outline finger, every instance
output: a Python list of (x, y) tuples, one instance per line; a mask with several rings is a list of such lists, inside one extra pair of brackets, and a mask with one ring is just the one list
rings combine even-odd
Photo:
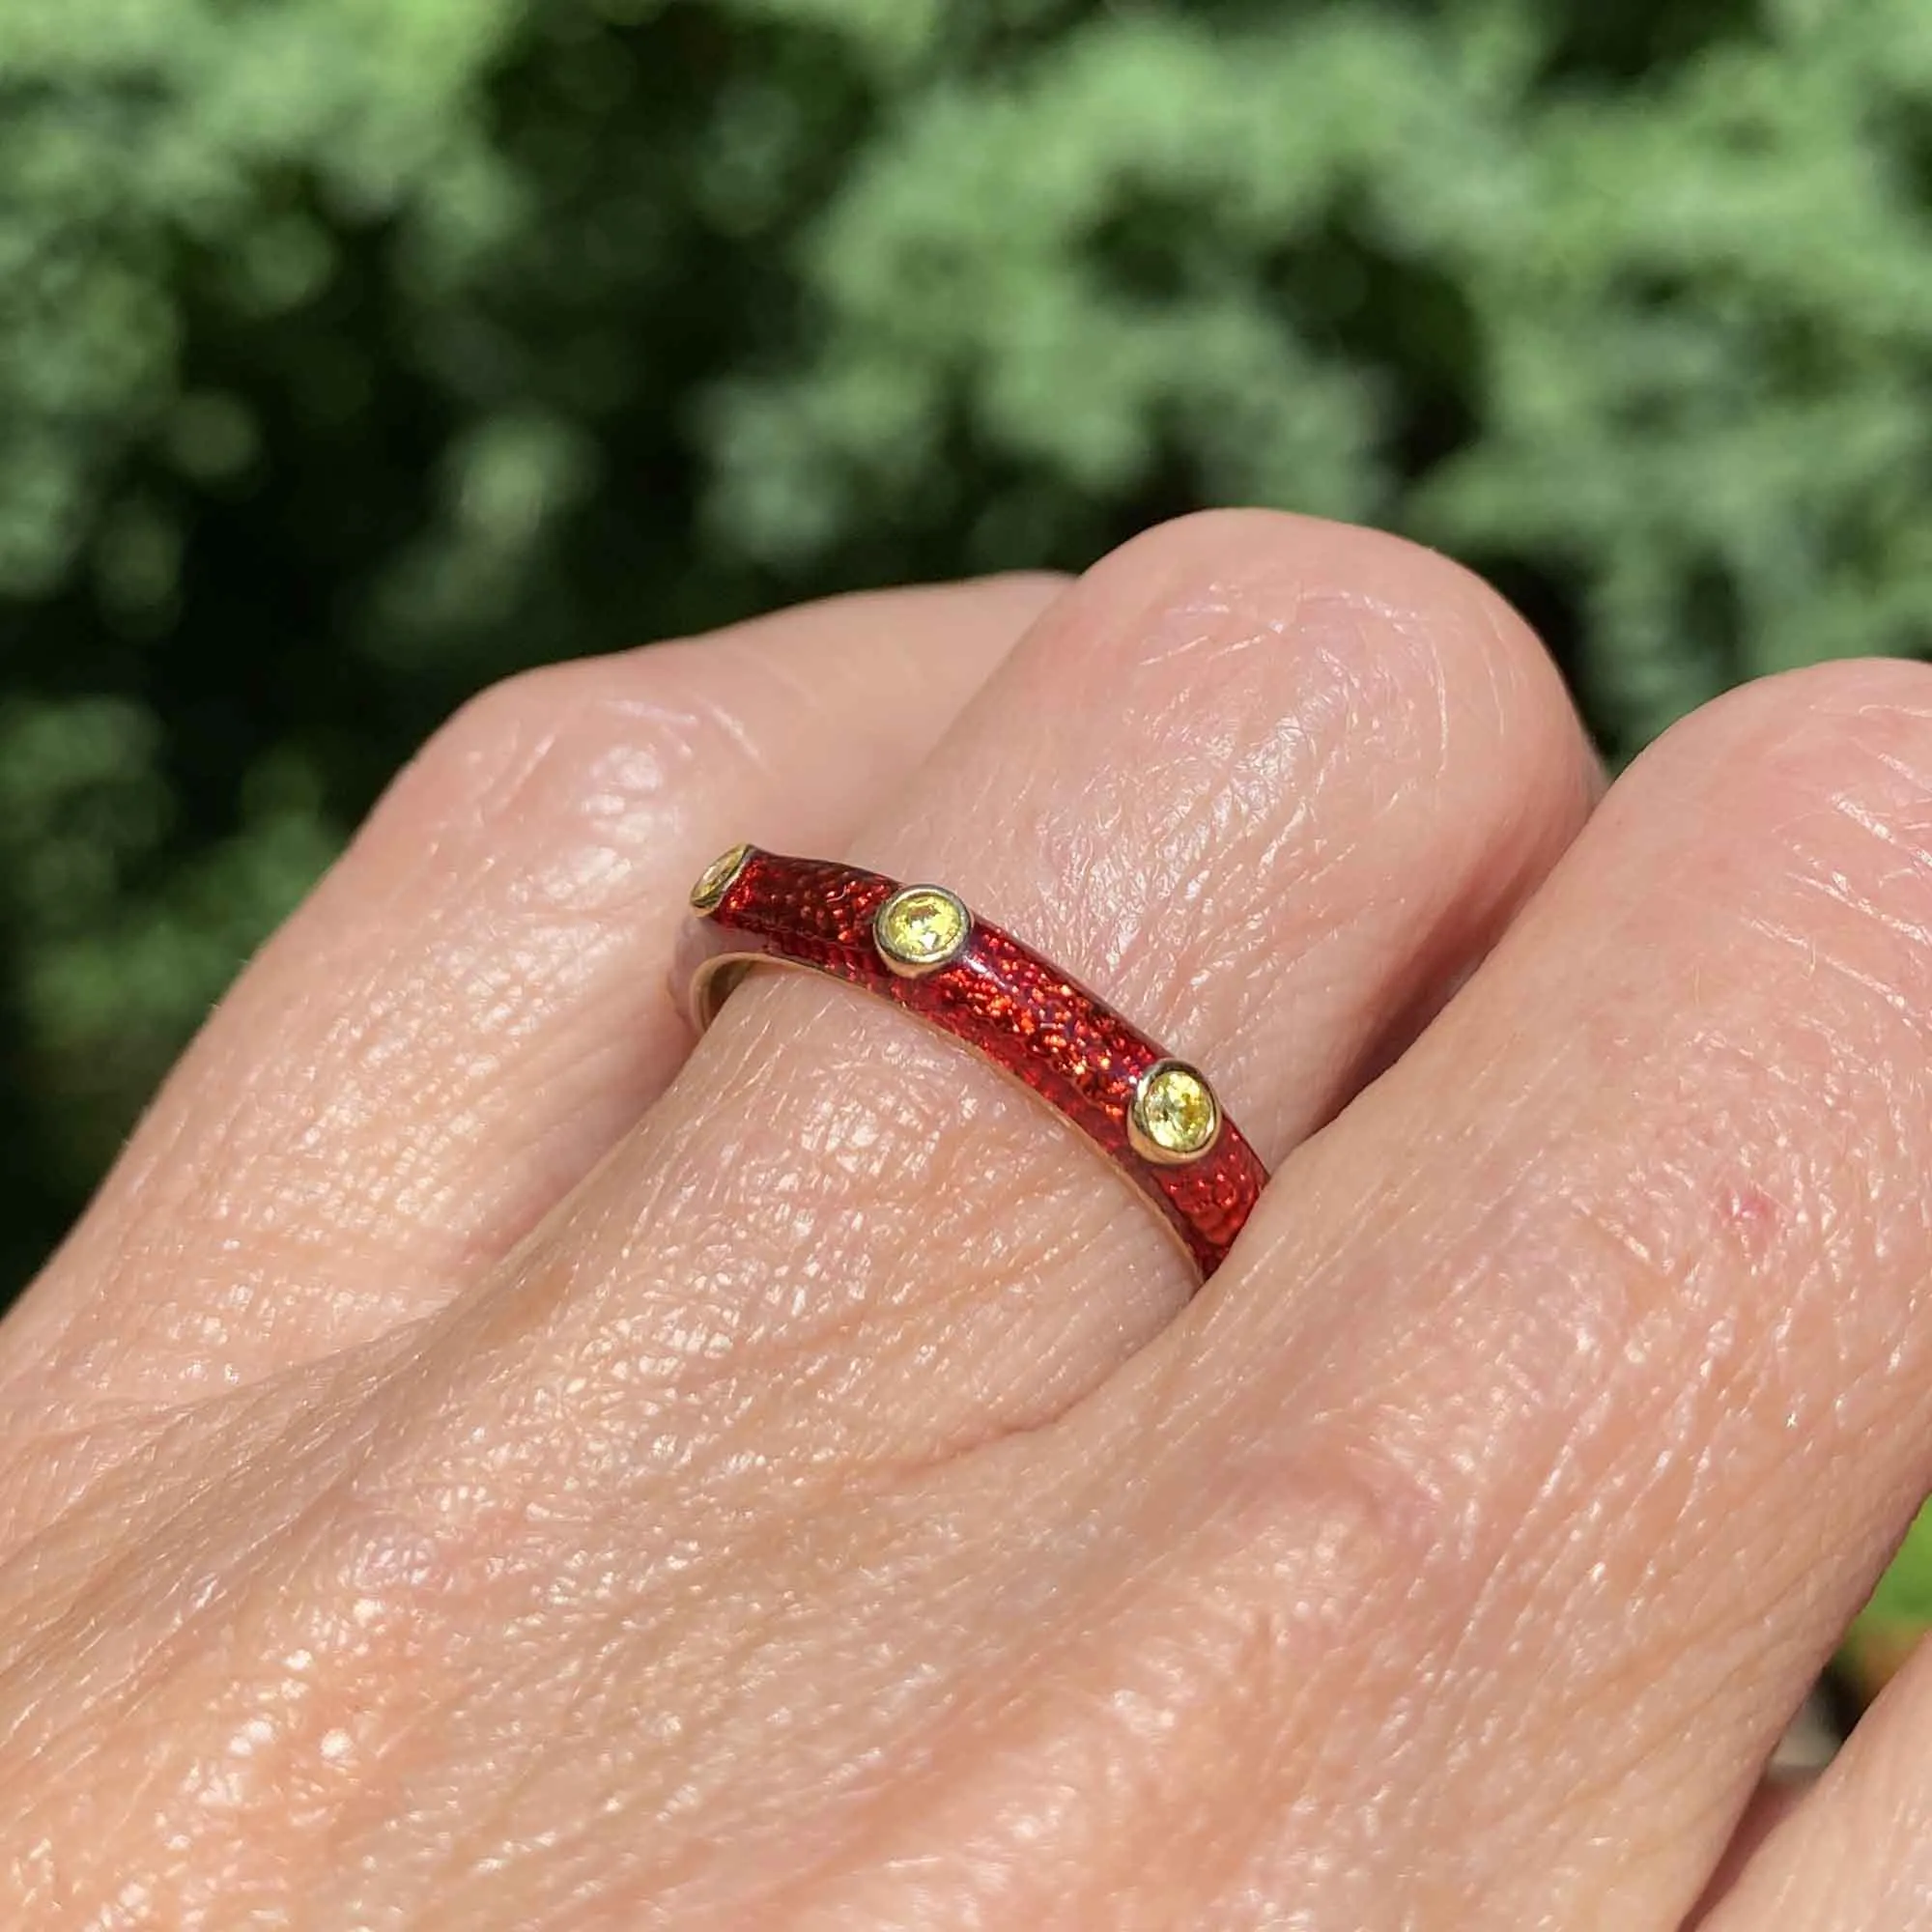
[[(1275, 1182), (1238, 1265), (1122, 1386), (1200, 1445), (1224, 1492), (1261, 1493), (1243, 1555), (1258, 1601), (1347, 1615), (1359, 1632), (1342, 1686), (1305, 1647), (1296, 1655), (1342, 1708), (1318, 1736), (1267, 1737), (1271, 1763), (1323, 1766), (1321, 1801), (1256, 1854), (1260, 1891), (1301, 1882), (1307, 1843), (1331, 1833), (1336, 1862), (1302, 1906), (1321, 1922), (1677, 1926), (1698, 1895), (1774, 1744), (1932, 1481), (1932, 1336), (1924, 1302), (1932, 1247), (1922, 1179), (1932, 1152), (1926, 1016), (1932, 1003), (1932, 678), (1916, 667), (1825, 669), (1739, 695), (1683, 727), (1623, 780), (1502, 948), (1397, 1069)], [(1402, 1867), (1366, 1877), (1370, 1818), (1411, 1851)], [(1197, 1492), (1207, 1474), (1197, 1459), (1173, 1478)]]
[[(1750, 1802), (1697, 1906), (1686, 1923), (1687, 1932), (1722, 1932), (1727, 1920), (1734, 1929), (1758, 1924), (1800, 1932), (1810, 1932), (1813, 1926), (1834, 1932), (1853, 1932), (1898, 1922), (1869, 1914), (1841, 1917), (1791, 1917), (1783, 1907), (1790, 1895), (1790, 1880), (1814, 1882), (1831, 1872), (1833, 1908), (1859, 1898), (1859, 1888), (1846, 1886), (1824, 1858), (1789, 1859), (1790, 1873), (1784, 1886), (1773, 1881), (1772, 1896), (1785, 1893), (1775, 1916), (1766, 1917), (1762, 1903), (1743, 1907), (1735, 1918), (1726, 1909), (1738, 1892), (1740, 1881), (1760, 1867), (1760, 1880), (1769, 1880), (1780, 1860), (1759, 1856), (1769, 1842), (1780, 1835), (1787, 1822), (1809, 1805), (1821, 1781), (1821, 1773), (1811, 1772), (1767, 1778)], [(1885, 1841), (1870, 1840), (1853, 1867), (1869, 1862), (1872, 1846)], [(1887, 1858), (1887, 1885), (1894, 1862)], [(1824, 1848), (1813, 1843), (1814, 1854)]]
[[(1090, 576), (1029, 635), (856, 849), (889, 873), (945, 881), (1213, 1073), (1236, 1120), (1274, 1158), (1329, 1116), (1476, 957), (1576, 830), (1593, 796), (1594, 769), (1560, 684), (1536, 641), (1493, 596), (1443, 559), (1386, 538), (1276, 515), (1191, 519), (1133, 544)], [(679, 1081), (500, 1291), (503, 1318), (526, 1327), (544, 1307), (555, 1325), (530, 1344), (548, 1355), (607, 1354), (614, 1321), (640, 1386), (648, 1360), (717, 1349), (748, 1404), (781, 1404), (810, 1429), (803, 1393), (837, 1386), (841, 1417), (895, 1455), (929, 1454), (1056, 1412), (1167, 1319), (1189, 1292), (1188, 1271), (1151, 1213), (1101, 1155), (1022, 1090), (885, 1002), (804, 977), (767, 973), (741, 986)]]
[(834, 601), (698, 639), (526, 673), (483, 695), (444, 728), (397, 782), (337, 867), (246, 973), (172, 1078), (83, 1224), (3, 1333), (0, 1377), (31, 1376), (36, 1394), (71, 1406), (216, 1389), (368, 1336), (438, 1304), (550, 1208), (660, 1092), (690, 1045), (663, 980), (691, 875), (748, 814), (835, 845), (922, 759), (953, 712), (1057, 588), (1050, 579), (1012, 579)]
[(1922, 1647), (1863, 1718), (1844, 1748), (1808, 1797), (1786, 1808), (1720, 1891), (1703, 1932), (1920, 1932), (1932, 1904), (1932, 1651)]

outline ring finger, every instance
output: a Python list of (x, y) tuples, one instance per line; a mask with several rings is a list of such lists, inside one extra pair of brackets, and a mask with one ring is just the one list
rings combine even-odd
[[(1589, 811), (1597, 777), (1565, 695), (1540, 647), (1491, 593), (1442, 559), (1388, 539), (1277, 515), (1191, 519), (1128, 547), (1066, 596), (995, 674), (902, 796), (857, 841), (862, 862), (946, 884), (1104, 994), (1173, 1051), (1208, 1068), (1233, 1116), (1271, 1162), (1328, 1117), (1407, 1038), (1552, 864)], [(747, 983), (664, 1099), (495, 1297), (521, 1329), (548, 1306), (545, 1352), (610, 1363), (634, 1385), (643, 1358), (726, 1357), (752, 1406), (820, 1385), (886, 1454), (937, 1454), (1056, 1412), (1146, 1339), (1190, 1292), (1188, 1265), (1108, 1162), (1037, 1101), (905, 1013), (815, 980), (771, 973)], [(742, 833), (770, 845), (785, 840), (755, 822)]]

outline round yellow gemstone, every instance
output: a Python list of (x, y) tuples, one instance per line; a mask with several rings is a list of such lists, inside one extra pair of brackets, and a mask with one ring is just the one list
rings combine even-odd
[(1207, 1082), (1195, 1069), (1172, 1061), (1151, 1069), (1140, 1085), (1133, 1103), (1133, 1122), (1151, 1155), (1187, 1160), (1208, 1151), (1219, 1134), (1221, 1119), (1218, 1103)]
[(702, 872), (690, 893), (690, 904), (698, 913), (709, 913), (717, 908), (753, 850), (750, 844), (741, 842), (719, 856)]
[(914, 973), (931, 971), (950, 962), (963, 949), (970, 931), (970, 915), (960, 899), (940, 888), (916, 886), (899, 890), (881, 906), (875, 922), (875, 940), (888, 964), (897, 970)]

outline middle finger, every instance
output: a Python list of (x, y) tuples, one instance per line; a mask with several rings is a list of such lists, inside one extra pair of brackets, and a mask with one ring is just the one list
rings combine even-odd
[[(1736, 694), (1682, 725), (1627, 774), (1504, 944), (1391, 1075), (1283, 1173), (1211, 1293), (1113, 1387), (1111, 1429), (1161, 1424), (1189, 1441), (1160, 1485), (1213, 1523), (1179, 1567), (1283, 1626), (1325, 1600), (1356, 1636), (1344, 1654), (1284, 1642), (1276, 1690), (1251, 1689), (1255, 1748), (1281, 1767), (1274, 1826), (1247, 1875), (1253, 1893), (1347, 1924), (1676, 1927), (1698, 1895), (1781, 1730), (1931, 1483), (1925, 1278), (1932, 1248), (1922, 1179), (1932, 1146), (1925, 1015), (1932, 1003), (1932, 684), (1920, 666), (1831, 666)], [(1253, 1501), (1240, 1525), (1203, 1495)]]

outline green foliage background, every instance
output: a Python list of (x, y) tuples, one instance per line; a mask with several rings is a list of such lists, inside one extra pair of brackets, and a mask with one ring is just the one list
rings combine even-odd
[(18, 1280), (69, 1218), (151, 1083), (267, 925), (298, 896), (407, 750), (469, 689), (518, 665), (678, 632), (831, 587), (1024, 563), (1079, 564), (1144, 523), (1201, 503), (1254, 499), (1386, 523), (1490, 570), (1546, 629), (1615, 754), (1738, 677), (1840, 652), (1920, 650), (1932, 629), (1932, 7), (1902, 0), (9, 0), (0, 11), (0, 1280)]

